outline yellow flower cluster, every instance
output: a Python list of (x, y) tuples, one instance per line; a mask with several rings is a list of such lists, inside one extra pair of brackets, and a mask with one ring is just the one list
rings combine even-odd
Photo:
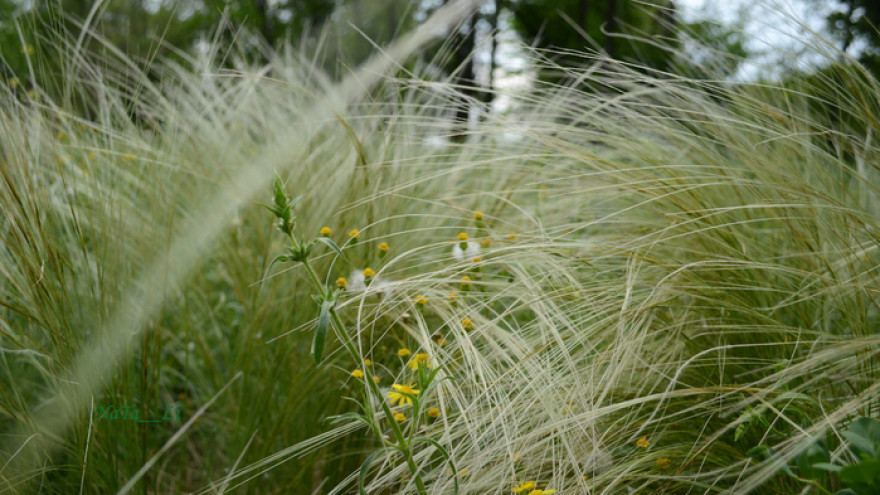
[(404, 404), (411, 405), (413, 400), (406, 394), (413, 395), (419, 395), (419, 390), (414, 388), (410, 385), (393, 384), (392, 387), (394, 390), (388, 392), (388, 396), (392, 404), (396, 402), (399, 406)]
[(424, 353), (417, 353), (412, 360), (408, 363), (408, 367), (412, 370), (418, 369), (418, 364), (423, 363), (425, 367), (430, 368), (432, 363), (430, 363), (428, 354)]

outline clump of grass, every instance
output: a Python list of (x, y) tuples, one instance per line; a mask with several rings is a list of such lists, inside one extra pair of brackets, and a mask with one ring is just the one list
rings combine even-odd
[[(407, 459), (389, 454), (375, 457), (364, 477), (367, 492), (413, 492), (415, 471), (429, 493), (517, 491), (521, 493), (672, 493), (714, 490), (798, 493), (803, 485), (777, 471), (816, 439), (823, 439), (837, 460), (848, 455), (836, 436), (855, 416), (877, 416), (877, 216), (877, 82), (855, 64), (834, 64), (822, 78), (764, 86), (654, 77), (609, 60), (574, 75), (584, 86), (540, 87), (516, 99), (510, 114), (486, 116), (463, 144), (443, 142), (452, 88), (410, 74), (385, 81), (393, 91), (367, 83), (374, 101), (344, 83), (325, 91), (317, 70), (279, 55), (270, 78), (224, 73), (213, 75), (168, 63), (160, 83), (141, 75), (137, 86), (113, 83), (131, 70), (81, 62), (93, 73), (71, 84), (85, 110), (5, 90), (0, 95), (0, 201), (4, 213), (0, 241), (0, 357), (4, 487), (21, 491), (44, 485), (52, 491), (224, 491), (237, 488), (283, 493), (294, 487), (333, 493), (356, 491), (362, 461), (389, 441), (346, 412), (380, 412), (390, 391), (405, 431), (431, 438)], [(332, 239), (346, 259), (331, 249), (309, 253), (316, 279), (295, 265), (270, 265), (285, 248), (258, 202), (275, 171), (299, 199), (296, 226), (302, 237)], [(344, 289), (333, 307), (351, 340), (327, 338), (321, 367), (309, 361), (317, 310), (310, 296), (314, 285)], [(420, 421), (408, 414), (406, 386), (430, 365), (439, 379)], [(154, 424), (94, 417), (94, 406), (132, 406), (151, 419), (173, 404), (182, 418)], [(759, 444), (773, 448), (778, 457), (758, 463), (746, 454)], [(441, 461), (440, 449), (448, 453), (456, 469)]]

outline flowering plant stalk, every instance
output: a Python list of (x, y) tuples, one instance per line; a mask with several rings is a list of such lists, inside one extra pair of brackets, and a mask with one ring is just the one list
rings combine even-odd
[[(419, 494), (427, 495), (426, 487), (414, 458), (413, 445), (420, 442), (428, 443), (435, 446), (456, 474), (455, 466), (447, 451), (435, 440), (428, 437), (415, 436), (415, 426), (407, 436), (399, 424), (407, 419), (401, 412), (394, 413), (380, 390), (377, 377), (370, 379), (369, 360), (362, 359), (335, 306), (346, 285), (337, 281), (336, 290), (324, 286), (308, 259), (317, 242), (323, 243), (338, 254), (343, 260), (348, 261), (339, 246), (326, 235), (330, 233), (330, 228), (322, 229), (319, 237), (309, 241), (295, 237), (296, 219), (293, 209), (299, 198), (290, 200), (284, 192), (283, 182), (276, 176), (273, 182), (274, 205), (262, 205), (279, 219), (278, 229), (287, 236), (291, 244), (287, 254), (276, 257), (272, 262), (297, 262), (303, 265), (317, 292), (312, 297), (320, 307), (311, 350), (312, 356), (317, 364), (321, 364), (328, 330), (332, 326), (340, 342), (353, 360), (360, 363), (361, 368), (352, 371), (351, 376), (363, 381), (365, 393), (372, 395), (381, 406), (385, 419), (389, 422), (392, 440), (383, 434), (379, 419), (366, 399), (362, 405), (365, 415), (350, 413), (339, 416), (335, 420), (354, 419), (364, 422), (376, 435), (384, 447), (370, 455), (362, 466), (359, 478), (359, 491), (365, 495), (364, 479), (373, 461), (381, 455), (390, 451), (396, 451), (404, 458)], [(412, 419), (414, 424), (419, 420), (421, 402), (438, 383), (434, 381), (440, 366), (429, 372), (427, 362), (417, 361), (418, 389), (407, 385), (395, 385), (389, 395), (400, 404), (413, 404)], [(376, 274), (368, 267), (363, 273), (368, 279)], [(388, 251), (387, 244), (383, 243), (379, 251)], [(458, 481), (456, 477), (454, 492), (458, 493)], [(436, 410), (432, 409), (429, 413), (433, 418)]]

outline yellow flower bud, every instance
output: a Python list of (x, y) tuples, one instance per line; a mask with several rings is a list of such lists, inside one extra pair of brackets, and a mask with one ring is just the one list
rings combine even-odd
[(437, 419), (440, 415), (440, 412), (438, 408), (434, 407), (428, 409), (427, 414), (429, 417)]
[(319, 232), (321, 236), (327, 237), (328, 236), (332, 233), (332, 229), (326, 226), (324, 227), (322, 227)]
[(363, 378), (364, 375), (362, 371), (358, 369), (356, 369), (351, 372), (351, 376), (358, 379)]
[(359, 238), (359, 230), (357, 229), (353, 229), (353, 230), (349, 232), (349, 237), (353, 239), (355, 239)]
[(398, 356), (403, 357), (409, 356), (411, 353), (412, 352), (408, 349), (406, 348), (402, 348), (397, 352)]
[(457, 239), (464, 241), (468, 240), (468, 234), (464, 232), (462, 232), (458, 234)]
[(376, 275), (376, 272), (370, 268), (369, 267), (365, 269), (364, 268), (363, 273), (364, 277), (367, 278), (372, 277)]
[(378, 247), (379, 250), (383, 252), (386, 252), (390, 250), (390, 246), (385, 242), (382, 242)]
[(347, 280), (343, 277), (339, 277), (336, 281), (336, 283), (337, 287), (342, 288), (344, 288), (343, 289), (347, 287)]

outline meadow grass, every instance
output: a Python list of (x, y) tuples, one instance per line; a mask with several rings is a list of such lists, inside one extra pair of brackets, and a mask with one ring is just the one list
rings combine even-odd
[[(379, 377), (380, 390), (415, 380), (401, 348), (427, 354), (441, 381), (423, 403), (438, 408), (438, 418), (401, 423), (405, 432), (430, 437), (454, 459), (455, 473), (443, 463), (434, 444), (420, 444), (412, 453), (430, 492), (505, 493), (527, 482), (557, 493), (801, 493), (804, 485), (777, 471), (814, 439), (822, 439), (845, 459), (837, 433), (857, 415), (878, 416), (877, 265), (877, 82), (854, 63), (836, 64), (818, 76), (772, 84), (735, 84), (650, 73), (585, 54), (585, 69), (568, 69), (575, 84), (537, 87), (514, 97), (508, 112), (483, 114), (463, 143), (447, 140), (456, 87), (392, 64), (425, 41), (412, 37), (335, 85), (295, 50), (278, 52), (267, 67), (218, 71), (216, 52), (180, 65), (167, 61), (149, 74), (73, 52), (61, 96), (4, 89), (0, 95), (1, 202), (0, 261), (0, 404), (3, 450), (0, 478), (4, 491), (59, 493), (157, 492), (356, 493), (360, 466), (381, 444), (362, 423), (341, 414), (358, 411), (360, 400), (382, 426), (389, 421), (352, 370), (361, 368)], [(351, 357), (333, 331), (321, 366), (309, 356), (317, 312), (308, 275), (299, 263), (271, 263), (287, 246), (266, 209), (275, 172), (296, 204), (296, 235), (311, 239), (326, 225), (348, 261), (319, 245), (309, 260), (324, 285), (344, 276), (350, 284), (335, 307), (357, 354)], [(364, 471), (368, 493), (415, 493), (411, 472), (401, 457), (388, 452)], [(143, 419), (159, 419), (169, 405), (180, 406), (181, 418), (154, 423), (100, 418), (94, 410), (134, 405)], [(452, 255), (461, 232), (480, 245), (479, 261)], [(759, 464), (745, 454), (756, 445), (773, 446), (779, 457)], [(357, 291), (352, 274), (369, 267), (376, 271), (374, 284)]]

